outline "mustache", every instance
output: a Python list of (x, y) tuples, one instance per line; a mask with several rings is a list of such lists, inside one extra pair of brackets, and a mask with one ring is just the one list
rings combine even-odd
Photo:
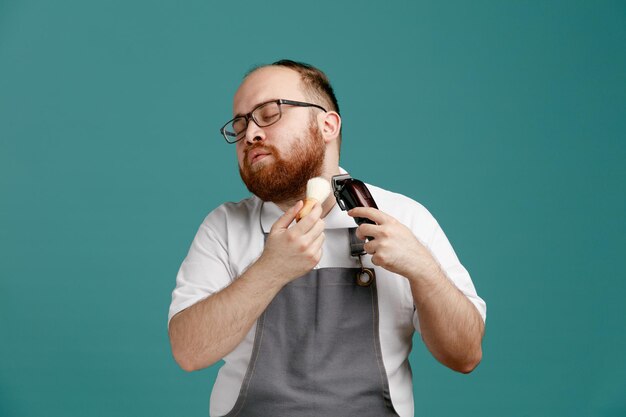
[(256, 144), (250, 147), (249, 147), (244, 150), (244, 155), (246, 162), (248, 159), (248, 154), (254, 150), (259, 149), (271, 153), (275, 155), (278, 154), (277, 149), (272, 145)]

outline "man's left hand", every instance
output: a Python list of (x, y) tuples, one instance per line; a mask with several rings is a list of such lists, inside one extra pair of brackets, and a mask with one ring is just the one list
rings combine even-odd
[(376, 225), (364, 223), (357, 228), (356, 236), (362, 239), (369, 237), (375, 238), (366, 242), (363, 249), (372, 256), (371, 260), (373, 264), (381, 267), (410, 279), (430, 276), (438, 267), (437, 262), (429, 251), (415, 236), (412, 231), (393, 217), (377, 209), (369, 207), (358, 207), (348, 211), (348, 215), (355, 217), (363, 217), (374, 221)]

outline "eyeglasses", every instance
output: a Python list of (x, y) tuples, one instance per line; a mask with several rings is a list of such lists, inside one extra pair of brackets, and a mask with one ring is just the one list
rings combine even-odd
[(245, 115), (235, 117), (224, 125), (220, 130), (225, 139), (229, 143), (235, 143), (242, 139), (245, 135), (250, 119), (254, 121), (257, 126), (262, 127), (267, 127), (279, 121), (282, 115), (281, 105), (286, 105), (302, 107), (312, 107), (319, 108), (325, 112), (328, 111), (319, 105), (308, 103), (282, 99), (277, 99), (260, 104), (249, 113)]

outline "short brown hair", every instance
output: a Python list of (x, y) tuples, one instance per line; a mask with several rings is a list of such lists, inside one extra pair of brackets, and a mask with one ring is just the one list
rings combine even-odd
[(328, 110), (332, 110), (340, 114), (338, 102), (333, 89), (328, 78), (324, 72), (317, 68), (309, 64), (286, 59), (282, 59), (271, 64), (255, 66), (251, 70), (247, 72), (244, 78), (259, 69), (271, 66), (277, 66), (289, 68), (299, 73), (302, 81), (305, 87), (305, 93), (313, 99), (317, 99), (326, 106)]
[(292, 69), (299, 73), (308, 93), (314, 97), (322, 101), (328, 108), (340, 114), (338, 102), (333, 89), (328, 78), (324, 72), (317, 68), (309, 64), (304, 63), (291, 60), (284, 59), (272, 63), (271, 66), (280, 66)]

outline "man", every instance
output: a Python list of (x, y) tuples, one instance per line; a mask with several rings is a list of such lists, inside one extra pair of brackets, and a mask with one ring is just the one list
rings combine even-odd
[[(254, 196), (238, 203), (226, 203), (209, 214), (201, 226), (180, 269), (169, 315), (169, 332), (174, 358), (187, 371), (202, 369), (224, 359), (211, 396), (211, 416), (413, 416), (412, 378), (408, 360), (414, 330), (420, 331), (424, 343), (437, 360), (458, 372), (469, 373), (479, 364), (486, 308), (437, 222), (423, 206), (403, 196), (367, 185), (380, 210), (365, 207), (342, 212), (331, 195), (298, 223), (293, 222), (302, 205), (307, 180), (315, 176), (330, 177), (346, 172), (338, 166), (342, 124), (337, 101), (326, 76), (319, 70), (306, 64), (285, 60), (255, 69), (246, 76), (234, 97), (234, 118), (221, 129), (227, 141), (235, 144), (241, 177)], [(371, 269), (376, 277), (367, 283), (360, 282), (365, 267)], [(376, 223), (356, 226), (353, 217), (367, 217)], [(353, 245), (367, 237), (363, 256)]]

